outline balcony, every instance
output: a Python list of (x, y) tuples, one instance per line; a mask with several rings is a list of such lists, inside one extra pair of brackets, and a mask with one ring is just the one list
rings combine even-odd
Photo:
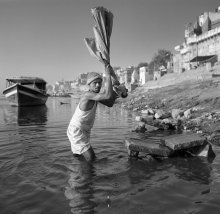
[(187, 38), (187, 41), (186, 41), (188, 45), (195, 43), (198, 43), (202, 41), (210, 38), (218, 34), (220, 34), (220, 27), (218, 27), (213, 29), (209, 31), (208, 31), (205, 33), (201, 35), (195, 37), (191, 37)]

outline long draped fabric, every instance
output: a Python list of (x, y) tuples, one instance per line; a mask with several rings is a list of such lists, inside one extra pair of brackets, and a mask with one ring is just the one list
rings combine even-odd
[(93, 28), (95, 38), (85, 38), (85, 43), (91, 55), (95, 56), (99, 61), (101, 57), (101, 56), (110, 63), (110, 39), (112, 31), (113, 21), (113, 16), (112, 12), (103, 7), (96, 7), (91, 9), (91, 12), (96, 24)]
[[(110, 39), (112, 31), (113, 23), (113, 16), (112, 12), (103, 7), (96, 7), (91, 9), (91, 12), (96, 24), (93, 28), (94, 34), (94, 38), (85, 38), (84, 40), (87, 47), (91, 55), (95, 57), (100, 61), (101, 57), (108, 61), (109, 65), (110, 63)], [(113, 69), (111, 75), (112, 79), (112, 82), (114, 86), (113, 89), (116, 93), (117, 94), (122, 97), (127, 97), (127, 91), (126, 87), (122, 84), (120, 84), (114, 70)]]

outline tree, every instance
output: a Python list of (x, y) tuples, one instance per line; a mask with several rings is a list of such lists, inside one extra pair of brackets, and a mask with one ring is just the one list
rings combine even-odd
[(167, 63), (170, 61), (172, 53), (170, 51), (163, 49), (159, 49), (157, 53), (154, 56), (149, 65), (150, 70), (158, 70), (160, 66), (162, 66), (167, 67)]
[(136, 68), (139, 69), (141, 67), (148, 67), (148, 63), (146, 62), (140, 62), (137, 66)]

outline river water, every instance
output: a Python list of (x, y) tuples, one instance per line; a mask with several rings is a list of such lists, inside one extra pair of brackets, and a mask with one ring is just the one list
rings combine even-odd
[[(203, 158), (172, 158), (161, 161), (154, 161), (150, 163), (144, 160), (136, 160), (128, 157), (123, 141), (135, 124), (134, 119), (135, 115), (116, 106), (110, 109), (103, 106), (98, 106), (95, 124), (91, 136), (91, 142), (98, 159), (91, 165), (72, 155), (69, 142), (66, 134), (66, 130), (73, 113), (79, 100), (71, 98), (48, 98), (46, 106), (19, 108), (9, 106), (5, 98), (0, 98), (0, 214), (56, 214), (83, 213), (120, 214), (124, 213), (128, 214), (150, 214), (159, 213), (168, 214), (205, 213), (216, 214), (220, 212), (220, 147), (214, 147), (216, 158), (211, 162)], [(164, 133), (159, 132), (146, 135), (149, 141), (157, 141)], [(61, 106), (60, 102), (66, 103)]]

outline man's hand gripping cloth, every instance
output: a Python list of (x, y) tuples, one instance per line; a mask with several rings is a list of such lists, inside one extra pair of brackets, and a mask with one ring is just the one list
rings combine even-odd
[[(95, 38), (85, 38), (84, 40), (87, 47), (91, 55), (95, 57), (96, 57), (100, 62), (102, 57), (103, 58), (110, 64), (110, 39), (112, 31), (113, 21), (113, 16), (112, 12), (103, 7), (96, 7), (91, 9), (91, 12), (96, 24), (93, 28)], [(127, 90), (124, 85), (125, 84), (120, 84), (116, 75), (114, 71), (112, 69), (111, 76), (112, 76), (113, 88), (119, 96), (123, 97), (127, 97)]]

